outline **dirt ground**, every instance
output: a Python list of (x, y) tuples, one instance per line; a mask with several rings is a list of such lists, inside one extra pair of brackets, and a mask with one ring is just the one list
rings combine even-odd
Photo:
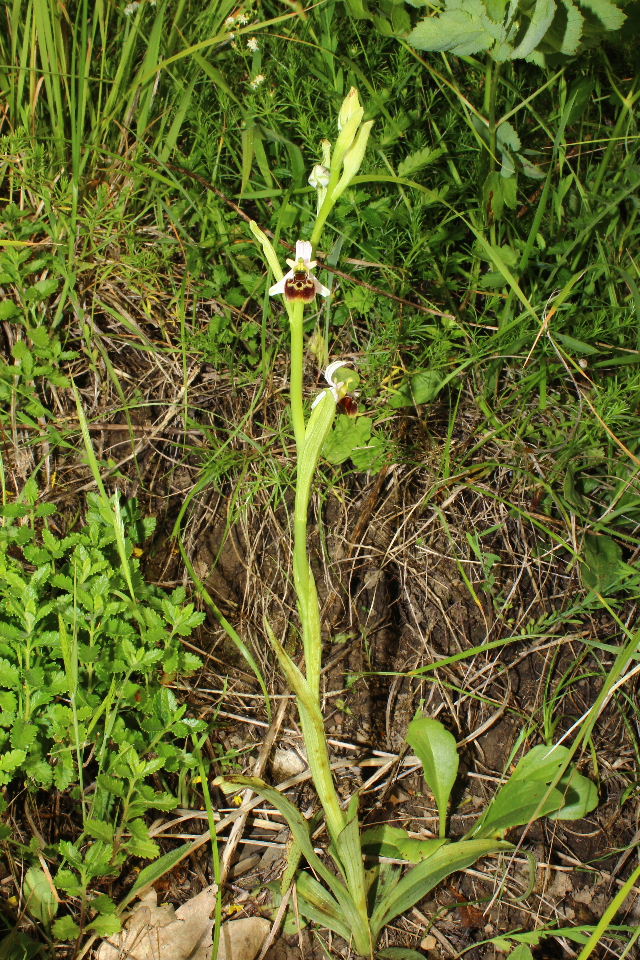
[[(460, 837), (486, 805), (524, 731), (530, 745), (540, 742), (545, 712), (558, 740), (593, 703), (601, 682), (596, 671), (607, 663), (585, 655), (585, 640), (614, 638), (614, 625), (600, 612), (579, 618), (564, 615), (581, 589), (580, 572), (562, 554), (540, 552), (536, 529), (493, 496), (509, 478), (499, 471), (474, 486), (433, 484), (427, 466), (393, 466), (373, 478), (349, 476), (337, 492), (315, 498), (313, 565), (323, 606), (325, 715), (340, 792), (346, 798), (359, 790), (364, 825), (393, 823), (420, 837), (433, 836), (436, 808), (403, 738), (416, 710), (440, 719), (455, 735), (460, 747), (461, 769), (449, 834)], [(509, 931), (594, 924), (624, 879), (636, 835), (637, 801), (628, 799), (636, 760), (618, 703), (613, 703), (602, 717), (596, 735), (600, 805), (586, 820), (566, 823), (543, 820), (508, 836), (519, 848), (512, 861), (483, 861), (463, 876), (457, 874), (386, 933), (386, 943), (421, 949), (433, 956), (494, 957), (495, 946), (473, 945)], [(207, 528), (195, 555), (196, 570), (216, 602), (258, 652), (272, 690), (286, 693), (261, 633), (264, 615), (295, 652), (295, 603), (290, 589), (287, 506), (238, 512), (229, 499), (221, 498), (208, 509)], [(217, 738), (224, 753), (241, 752), (236, 761), (245, 773), (253, 769), (267, 725), (254, 680), (212, 620), (211, 661), (192, 696), (202, 710), (215, 711), (220, 683), (217, 663), (237, 664), (218, 714)], [(267, 909), (266, 885), (282, 868), (287, 834), (279, 817), (261, 807), (253, 822), (249, 818), (228, 888), (231, 899), (250, 913)], [(272, 782), (295, 781), (288, 794), (305, 812), (317, 806), (305, 774), (304, 747), (292, 702), (263, 773)], [(270, 959), (349, 955), (346, 946), (304, 930), (280, 941), (269, 954)], [(473, 555), (465, 531), (498, 528), (482, 545), (496, 557), (489, 571)], [(538, 956), (575, 956), (576, 946), (563, 938), (546, 938)], [(638, 909), (631, 901), (617, 923), (638, 923)], [(527, 855), (536, 857), (537, 869), (532, 877)], [(477, 653), (472, 648), (489, 643), (495, 648)], [(595, 776), (587, 756), (582, 771)]]

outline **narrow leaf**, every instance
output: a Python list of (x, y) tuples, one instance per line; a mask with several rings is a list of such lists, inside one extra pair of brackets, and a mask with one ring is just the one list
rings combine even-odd
[(383, 928), (393, 919), (412, 907), (443, 879), (453, 873), (466, 868), (482, 857), (497, 852), (514, 850), (513, 846), (507, 842), (491, 840), (468, 840), (442, 846), (435, 854), (414, 867), (403, 877), (389, 894), (385, 896), (376, 908), (371, 919), (371, 929), (375, 941)]

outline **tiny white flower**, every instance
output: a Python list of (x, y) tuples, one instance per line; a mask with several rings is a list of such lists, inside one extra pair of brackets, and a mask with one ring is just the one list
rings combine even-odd
[(263, 74), (258, 74), (251, 80), (250, 85), (251, 87), (256, 88), (265, 82), (266, 78)]
[(246, 25), (249, 21), (249, 16), (245, 13), (240, 13), (237, 17), (237, 22), (241, 25)]
[(230, 27), (234, 25), (236, 21), (236, 17), (230, 16), (226, 18), (225, 22), (225, 26)]
[(130, 17), (137, 10), (140, 5), (140, 2), (132, 2), (125, 5), (124, 12), (125, 16)]
[(259, 51), (259, 43), (256, 37), (251, 37), (247, 39), (247, 46), (250, 51), (255, 52)]
[(330, 290), (319, 282), (311, 272), (316, 265), (316, 261), (311, 260), (312, 246), (309, 241), (297, 241), (295, 259), (287, 259), (286, 263), (292, 268), (275, 284), (269, 290), (269, 294), (273, 296), (283, 294), (285, 298), (290, 301), (300, 300), (304, 302), (311, 302), (318, 293), (324, 297), (330, 296)]

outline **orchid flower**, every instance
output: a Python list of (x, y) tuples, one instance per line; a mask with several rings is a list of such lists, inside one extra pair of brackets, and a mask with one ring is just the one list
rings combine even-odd
[[(336, 403), (339, 404), (344, 401), (353, 388), (357, 386), (359, 378), (356, 372), (347, 367), (342, 359), (332, 362), (326, 369), (324, 373), (324, 378), (329, 385), (329, 389), (325, 389), (314, 399), (311, 409), (315, 408), (327, 393), (331, 393)], [(339, 370), (344, 370), (343, 376), (337, 376)]]
[(269, 288), (269, 293), (271, 297), (282, 293), (287, 301), (296, 301), (311, 302), (318, 293), (324, 297), (330, 296), (330, 290), (319, 282), (311, 272), (316, 265), (316, 261), (311, 260), (312, 246), (309, 241), (297, 241), (295, 260), (287, 259), (287, 263), (291, 268), (282, 278)]

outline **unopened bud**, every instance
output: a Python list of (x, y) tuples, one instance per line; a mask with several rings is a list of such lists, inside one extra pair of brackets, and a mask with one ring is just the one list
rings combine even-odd
[(350, 119), (357, 113), (359, 113), (358, 122), (358, 126), (362, 118), (364, 111), (360, 104), (357, 88), (352, 87), (343, 102), (341, 106), (338, 118), (338, 131), (342, 131)]
[(334, 194), (336, 198), (341, 195), (358, 172), (361, 166), (364, 156), (370, 132), (373, 125), (373, 121), (368, 121), (362, 125), (352, 146), (345, 155), (343, 161), (343, 173), (338, 183)]
[(317, 189), (324, 188), (328, 186), (330, 178), (330, 172), (327, 166), (320, 164), (315, 164), (308, 179), (308, 183), (313, 187)]

